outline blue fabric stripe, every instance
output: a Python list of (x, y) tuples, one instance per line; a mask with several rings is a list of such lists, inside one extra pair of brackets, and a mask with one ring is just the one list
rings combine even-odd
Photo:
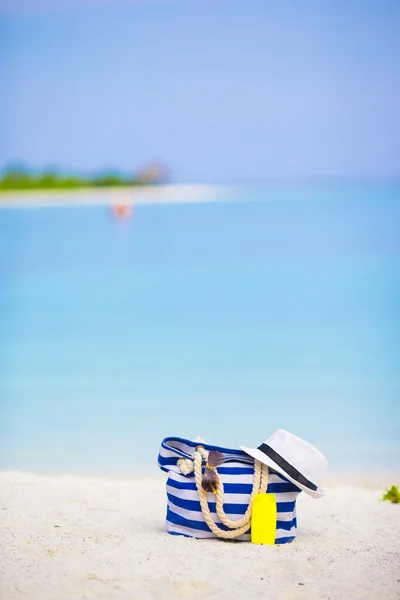
[(295, 536), (290, 536), (286, 537), (278, 538), (275, 540), (275, 544), (282, 544), (291, 543), (295, 538)]
[(284, 493), (298, 493), (302, 490), (299, 490), (295, 485), (290, 482), (284, 482), (280, 483), (269, 483), (267, 489), (267, 493), (273, 493), (277, 494)]
[[(185, 490), (189, 490), (196, 491), (197, 489), (196, 482), (195, 484), (194, 478), (195, 477), (191, 478), (188, 477), (186, 481), (177, 481), (171, 478), (168, 479), (167, 483), (168, 485), (177, 489)], [(225, 490), (225, 485), (224, 488)]]
[[(167, 497), (172, 504), (184, 509), (201, 513), (201, 508), (200, 501), (180, 498), (169, 493), (167, 493)], [(244, 514), (248, 508), (248, 504), (240, 504), (224, 503), (224, 511), (228, 514)], [(295, 501), (291, 502), (281, 502), (277, 501), (277, 513), (286, 512), (292, 512), (295, 507)], [(209, 501), (208, 504), (211, 512), (216, 512), (216, 503)]]
[(277, 526), (276, 524), (277, 529), (282, 529), (288, 531), (290, 531), (292, 527), (298, 528), (297, 527), (297, 520), (295, 516), (292, 520), (293, 521), (283, 521), (277, 520)]
[[(291, 543), (295, 538), (295, 536), (290, 536), (281, 538), (275, 540), (275, 544), (284, 544)], [(180, 532), (168, 531), (169, 534), (175, 536), (181, 536), (187, 538), (193, 539), (194, 537), (193, 535), (185, 534)]]
[[(234, 483), (228, 484), (224, 482), (224, 492), (227, 494), (246, 494), (250, 496), (252, 489), (252, 484)], [(272, 483), (268, 485), (267, 492), (276, 494), (298, 492), (298, 488), (292, 484), (282, 483)], [(194, 474), (192, 477), (188, 477), (186, 481), (176, 481), (171, 478), (167, 481), (169, 486), (179, 489), (196, 491), (197, 489), (194, 479)]]
[[(208, 525), (204, 522), (200, 521), (187, 519), (175, 513), (168, 508), (167, 513), (167, 519), (169, 522), (196, 530), (210, 532)], [(226, 526), (220, 523), (216, 523), (220, 528), (226, 531), (230, 530)]]
[(175, 465), (176, 465), (178, 458), (176, 457), (164, 457), (160, 454), (158, 457), (158, 463), (160, 466)]
[(254, 468), (250, 466), (248, 467), (235, 467), (221, 466), (219, 467), (218, 468), (218, 473), (222, 475), (222, 474), (235, 475), (254, 475)]
[(169, 531), (167, 532), (171, 535), (178, 536), (180, 536), (193, 539), (195, 537), (192, 535), (186, 534), (179, 532)]
[[(187, 519), (175, 513), (168, 507), (167, 514), (167, 520), (171, 523), (179, 525), (200, 531), (205, 531), (210, 532), (208, 525), (204, 522), (195, 520)], [(296, 528), (296, 518), (291, 521), (277, 521), (276, 529), (281, 529), (286, 531), (290, 531), (294, 525)], [(218, 527), (228, 532), (229, 528), (222, 524), (217, 522)], [(246, 533), (250, 532), (250, 527), (249, 529)]]

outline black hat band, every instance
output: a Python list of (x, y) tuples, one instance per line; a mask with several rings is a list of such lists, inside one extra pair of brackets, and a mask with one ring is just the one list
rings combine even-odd
[(306, 478), (296, 469), (274, 450), (269, 446), (264, 443), (257, 448), (268, 457), (270, 458), (278, 465), (294, 480), (301, 485), (310, 489), (310, 490), (317, 491), (317, 486)]

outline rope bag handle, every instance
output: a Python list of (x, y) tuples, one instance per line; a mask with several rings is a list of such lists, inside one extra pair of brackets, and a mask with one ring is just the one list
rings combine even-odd
[(236, 521), (230, 520), (226, 514), (223, 507), (224, 501), (224, 491), (223, 484), (217, 471), (215, 470), (218, 479), (218, 483), (216, 487), (216, 512), (219, 518), (220, 522), (230, 529), (230, 531), (226, 531), (222, 529), (216, 524), (212, 518), (208, 503), (207, 496), (202, 487), (202, 463), (203, 457), (206, 461), (209, 453), (201, 446), (197, 446), (192, 459), (182, 458), (177, 461), (178, 466), (183, 474), (186, 475), (194, 471), (196, 485), (199, 496), (201, 510), (205, 521), (212, 532), (218, 537), (225, 539), (234, 539), (247, 532), (250, 528), (253, 501), (256, 494), (265, 492), (268, 485), (268, 466), (257, 460), (254, 461), (254, 472), (253, 485), (248, 508), (242, 518)]

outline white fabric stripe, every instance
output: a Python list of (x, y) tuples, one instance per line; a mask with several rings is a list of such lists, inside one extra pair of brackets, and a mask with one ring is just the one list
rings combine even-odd
[(182, 456), (181, 455), (177, 455), (177, 453), (173, 451), (169, 450), (163, 449), (163, 451), (159, 453), (160, 456), (165, 459), (170, 458), (177, 458), (175, 459), (182, 458)]
[[(251, 487), (253, 484), (253, 474), (246, 475), (226, 474), (218, 474), (223, 482), (223, 483), (234, 484), (245, 484)], [(170, 478), (176, 481), (183, 482), (188, 482), (195, 483), (194, 475), (185, 476), (178, 474), (180, 473), (172, 472), (168, 474)]]
[[(253, 469), (253, 463), (246, 464), (243, 462), (238, 462), (236, 458), (235, 461), (230, 462), (226, 462), (222, 465), (224, 469), (239, 469), (237, 468), (244, 469)], [(182, 474), (177, 464), (174, 464), (166, 465), (162, 467), (169, 469), (172, 473), (173, 472), (177, 474)], [(175, 459), (183, 458), (175, 453), (169, 453), (166, 455), (161, 455), (165, 458), (177, 458)], [(247, 477), (253, 478), (253, 474), (251, 472)], [(237, 474), (233, 477), (242, 477), (247, 475), (237, 475)]]
[(192, 456), (195, 450), (195, 446), (193, 447), (183, 442), (179, 442), (175, 440), (169, 440), (164, 443), (166, 447), (162, 446), (160, 452), (162, 454), (167, 451), (173, 452), (174, 456), (180, 453), (184, 453), (190, 457)]
[[(251, 485), (253, 484), (253, 474), (225, 474), (219, 474), (224, 483), (236, 483)], [(180, 482), (194, 482), (194, 475), (192, 474), (186, 476), (179, 472), (172, 471), (169, 473), (169, 477), (174, 480)], [(277, 474), (269, 472), (268, 482), (272, 484), (283, 484), (287, 482)], [(291, 493), (297, 494), (297, 492), (293, 492)]]
[[(168, 493), (182, 500), (199, 501), (199, 495), (197, 490), (184, 490), (176, 488), (167, 484), (166, 489)], [(249, 505), (250, 494), (238, 494), (224, 493), (224, 504), (238, 504)], [(277, 503), (290, 502), (295, 502), (297, 495), (296, 493), (279, 493), (275, 494)], [(207, 496), (209, 502), (215, 502), (215, 497), (213, 493), (208, 493)]]

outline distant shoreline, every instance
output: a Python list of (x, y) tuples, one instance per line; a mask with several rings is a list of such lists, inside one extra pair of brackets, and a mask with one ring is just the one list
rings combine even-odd
[(0, 208), (19, 208), (85, 206), (111, 206), (120, 204), (129, 206), (146, 205), (164, 205), (204, 203), (231, 203), (244, 198), (243, 193), (247, 191), (247, 198), (256, 199), (262, 193), (263, 199), (276, 200), (285, 199), (285, 194), (297, 192), (317, 195), (321, 191), (338, 194), (351, 198), (351, 194), (361, 186), (367, 186), (369, 190), (380, 192), (382, 187), (400, 187), (400, 181), (371, 182), (351, 181), (288, 181), (272, 180), (268, 182), (242, 184), (238, 183), (224, 184), (186, 184), (124, 185), (105, 187), (57, 188), (0, 190)]
[(0, 208), (46, 207), (55, 206), (102, 205), (113, 205), (117, 204), (138, 205), (167, 204), (184, 203), (183, 204), (222, 201), (221, 191), (232, 193), (232, 189), (225, 186), (169, 184), (168, 185), (126, 186), (100, 188), (96, 187), (73, 189), (14, 190), (0, 191)]
[[(49, 469), (43, 468), (27, 469), (9, 468), (0, 465), (0, 483), (5, 480), (14, 479), (33, 481), (40, 479), (64, 479), (102, 481), (130, 481), (141, 480), (151, 482), (164, 481), (164, 474), (156, 470), (151, 463), (135, 464), (129, 469), (117, 470), (103, 470), (89, 467), (80, 471), (68, 469)], [(329, 468), (322, 483), (322, 487), (333, 488), (341, 486), (352, 487), (359, 487), (371, 490), (376, 490), (380, 498), (387, 487), (400, 484), (400, 472), (398, 468), (379, 467), (375, 466), (371, 468), (354, 465), (350, 467), (339, 467)]]

